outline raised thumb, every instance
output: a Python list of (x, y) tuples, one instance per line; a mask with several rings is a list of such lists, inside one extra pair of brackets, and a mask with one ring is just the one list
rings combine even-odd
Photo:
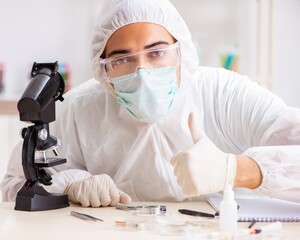
[(188, 124), (191, 135), (194, 142), (195, 143), (197, 143), (204, 135), (204, 133), (203, 133), (198, 125), (200, 123), (197, 123), (195, 114), (191, 112), (189, 115), (188, 120)]

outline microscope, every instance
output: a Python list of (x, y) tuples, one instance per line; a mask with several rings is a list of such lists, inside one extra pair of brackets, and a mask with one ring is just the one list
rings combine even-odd
[[(34, 123), (34, 124), (22, 129), (21, 134), (23, 139), (22, 156), (22, 162), (23, 170), (26, 180), (24, 184), (17, 194), (15, 206), (15, 210), (32, 211), (38, 211), (62, 208), (69, 206), (68, 196), (64, 194), (49, 193), (42, 185), (51, 185), (52, 178), (45, 168), (61, 164), (66, 163), (66, 159), (62, 158), (57, 158), (58, 154), (56, 149), (60, 143), (58, 139), (50, 135), (49, 127), (49, 123), (55, 121), (55, 102), (58, 100), (63, 101), (64, 86), (64, 80), (58, 71), (58, 63), (38, 63), (34, 62), (31, 73), (31, 79), (29, 83), (17, 105), (21, 121)], [(53, 151), (55, 157), (47, 157), (48, 150)], [(42, 153), (40, 158), (35, 157), (37, 152)]]

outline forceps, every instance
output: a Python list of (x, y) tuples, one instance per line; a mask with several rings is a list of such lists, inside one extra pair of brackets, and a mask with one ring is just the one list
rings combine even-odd
[(96, 222), (98, 221), (103, 222), (103, 220), (92, 216), (87, 214), (81, 213), (75, 211), (71, 211), (70, 213), (72, 217), (73, 216), (84, 220)]

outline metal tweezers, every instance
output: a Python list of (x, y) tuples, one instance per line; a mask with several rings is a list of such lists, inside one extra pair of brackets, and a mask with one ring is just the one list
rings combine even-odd
[(73, 216), (84, 220), (96, 222), (98, 221), (103, 222), (103, 220), (92, 216), (87, 214), (81, 213), (75, 211), (71, 211), (70, 213), (72, 217)]

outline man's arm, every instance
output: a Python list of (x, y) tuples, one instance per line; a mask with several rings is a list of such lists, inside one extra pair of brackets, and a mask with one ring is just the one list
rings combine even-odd
[(237, 155), (236, 158), (237, 165), (236, 174), (234, 182), (234, 186), (237, 187), (243, 187), (253, 189), (259, 187), (262, 182), (262, 174), (260, 169), (257, 163), (252, 158), (242, 155)]

